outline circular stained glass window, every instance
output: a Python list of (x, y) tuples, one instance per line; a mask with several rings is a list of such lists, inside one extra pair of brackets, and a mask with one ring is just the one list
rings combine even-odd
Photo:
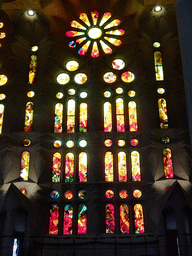
[(0, 22), (0, 28), (3, 28), (4, 25), (3, 22)]
[(81, 140), (79, 143), (80, 147), (86, 147), (87, 145), (87, 141), (85, 140)]
[(138, 144), (138, 140), (136, 139), (131, 139), (130, 144), (133, 146), (137, 146)]
[(140, 198), (142, 196), (142, 192), (139, 190), (134, 190), (133, 195), (135, 198)]
[(67, 84), (70, 80), (70, 79), (69, 75), (65, 73), (62, 73), (58, 75), (57, 78), (57, 82), (62, 85)]
[(108, 139), (106, 140), (105, 140), (104, 144), (106, 144), (104, 145), (108, 147), (112, 146), (113, 143), (112, 140)]
[(81, 92), (80, 94), (80, 98), (87, 98), (87, 92)]
[(104, 93), (104, 97), (109, 98), (111, 96), (111, 92), (109, 91), (105, 91)]
[(170, 141), (170, 138), (167, 136), (163, 136), (162, 138), (162, 142), (167, 143), (171, 142)]
[(128, 96), (131, 97), (135, 97), (136, 94), (135, 91), (131, 90), (128, 92)]
[(2, 32), (0, 34), (0, 39), (2, 39), (6, 37), (6, 33)]
[(0, 100), (4, 100), (6, 97), (6, 95), (4, 94), (0, 94)]
[(35, 96), (35, 92), (33, 91), (29, 91), (27, 94), (27, 96), (31, 98)]
[(165, 89), (163, 88), (158, 88), (157, 91), (159, 94), (164, 94), (165, 93)]
[(116, 93), (118, 94), (122, 94), (123, 93), (123, 89), (119, 87), (116, 89)]
[(92, 39), (97, 39), (101, 37), (102, 35), (102, 30), (100, 28), (94, 27), (92, 28), (90, 28), (88, 32), (88, 36)]
[(123, 199), (127, 198), (128, 196), (128, 192), (125, 190), (121, 190), (119, 193), (119, 197)]
[(106, 83), (114, 83), (116, 81), (117, 77), (113, 72), (108, 72), (104, 74), (103, 78)]
[(135, 75), (131, 72), (129, 71), (125, 71), (127, 72), (124, 72), (121, 76), (122, 81), (126, 83), (130, 83), (131, 82), (135, 79)]
[(68, 148), (72, 148), (74, 146), (74, 142), (71, 140), (69, 140), (69, 142), (68, 140), (66, 144)]
[(73, 198), (73, 194), (72, 191), (66, 191), (64, 195), (65, 199), (68, 199), (69, 200)]
[(56, 95), (57, 100), (58, 99), (62, 99), (63, 97), (63, 93), (62, 92), (58, 92)]
[(118, 146), (122, 147), (125, 146), (125, 141), (123, 140), (118, 140)]
[(38, 46), (32, 46), (31, 49), (31, 51), (36, 52), (38, 50)]
[(68, 92), (69, 95), (75, 95), (76, 92), (75, 89), (69, 89)]
[(114, 194), (115, 193), (111, 190), (107, 190), (105, 194), (106, 197), (110, 199), (111, 198), (113, 198)]
[(76, 61), (70, 61), (66, 63), (66, 66), (67, 70), (72, 71), (76, 71), (79, 67), (79, 63)]
[(158, 42), (154, 42), (153, 45), (155, 48), (159, 48), (160, 47), (160, 43)]
[(31, 140), (27, 139), (24, 139), (23, 142), (24, 147), (25, 146), (29, 146), (31, 144)]
[(56, 199), (58, 199), (60, 195), (61, 194), (57, 191), (55, 190), (50, 193), (51, 198)]
[(54, 147), (59, 148), (62, 144), (63, 143), (59, 140), (55, 140), (57, 141), (54, 141)]
[(8, 80), (7, 76), (3, 75), (0, 75), (0, 86), (5, 85), (6, 84)]
[(81, 199), (85, 199), (87, 197), (87, 193), (86, 190), (80, 190), (78, 194), (79, 198)]
[(22, 194), (27, 195), (27, 193), (26, 189), (20, 189), (20, 190)]
[(116, 60), (112, 61), (112, 65), (113, 69), (118, 70), (122, 70), (125, 66), (125, 62), (121, 59), (114, 59)]
[(83, 73), (79, 73), (75, 75), (74, 80), (77, 84), (84, 84), (87, 80), (87, 75)]

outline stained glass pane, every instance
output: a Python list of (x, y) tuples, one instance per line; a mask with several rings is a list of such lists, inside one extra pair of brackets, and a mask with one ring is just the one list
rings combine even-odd
[(79, 17), (83, 22), (89, 26), (91, 26), (91, 25), (88, 18), (86, 13), (81, 13)]
[(114, 210), (114, 206), (112, 204), (108, 204), (108, 206), (107, 204), (105, 208), (106, 218), (106, 233), (109, 233), (114, 234), (115, 228), (115, 218), (114, 214), (115, 214)]
[(25, 118), (25, 122), (24, 131), (32, 131), (33, 121), (33, 114), (34, 104), (32, 102), (28, 102), (26, 105)]
[(73, 31), (68, 31), (67, 33), (66, 31), (66, 36), (69, 37), (73, 37), (80, 36), (85, 34), (85, 32)]
[(30, 63), (29, 68), (29, 82), (27, 83), (31, 84), (34, 84), (36, 79), (37, 65), (37, 56), (35, 55), (31, 55)]
[(129, 129), (132, 133), (132, 131), (137, 131), (138, 129), (137, 118), (136, 103), (134, 101), (130, 101), (128, 105), (129, 113)]
[(110, 152), (106, 152), (105, 155), (105, 181), (112, 182), (113, 182), (113, 154)]
[(63, 111), (63, 104), (59, 103), (58, 102), (55, 106), (55, 116), (54, 131), (56, 133), (62, 133), (62, 127)]
[(121, 147), (125, 146), (125, 141), (123, 140), (118, 140), (118, 146)]
[(126, 32), (122, 29), (116, 29), (118, 30), (107, 31), (106, 34), (115, 35), (122, 35)]
[(78, 22), (74, 20), (71, 22), (71, 27), (72, 27), (85, 30), (87, 29)]
[(49, 234), (57, 235), (58, 234), (58, 230), (59, 216), (59, 209), (58, 205), (55, 204), (54, 206), (53, 204), (50, 210), (49, 228)]
[(64, 195), (65, 199), (69, 200), (73, 198), (73, 195), (72, 191), (66, 191)]
[(31, 49), (31, 51), (35, 52), (38, 51), (38, 46), (34, 45), (36, 46), (32, 46)]
[(52, 173), (52, 182), (60, 182), (61, 172), (61, 154), (57, 152), (55, 154), (54, 152), (53, 158)]
[(64, 208), (64, 217), (63, 230), (63, 234), (66, 235), (71, 235), (73, 232), (73, 209), (72, 205), (66, 205)]
[(2, 134), (3, 121), (4, 113), (4, 105), (2, 104), (0, 104), (0, 134)]
[(86, 234), (87, 232), (87, 206), (82, 204), (80, 204), (78, 210), (78, 234)]
[(87, 80), (87, 75), (83, 73), (77, 73), (79, 74), (75, 75), (74, 79), (76, 83), (80, 84), (84, 84)]
[(161, 138), (162, 142), (167, 143), (171, 142), (170, 141), (170, 138), (168, 136), (164, 136)]
[(153, 45), (155, 48), (159, 48), (160, 47), (160, 43), (158, 42), (154, 42)]
[(35, 92), (33, 91), (29, 91), (27, 94), (27, 96), (31, 98), (35, 96)]
[(134, 211), (135, 227), (135, 234), (139, 234), (144, 233), (144, 223), (143, 212), (143, 208), (140, 204), (136, 204), (134, 207)]
[(50, 195), (52, 199), (58, 199), (60, 195), (61, 194), (57, 191), (55, 190), (51, 192)]
[(20, 179), (23, 180), (28, 180), (29, 170), (30, 157), (30, 153), (28, 151), (24, 151), (21, 156), (21, 164)]
[(67, 84), (70, 80), (70, 79), (69, 75), (65, 73), (62, 73), (58, 75), (57, 78), (57, 82), (62, 85)]
[(27, 139), (24, 139), (23, 142), (24, 147), (25, 146), (29, 146), (31, 144), (31, 140)]
[(99, 51), (98, 47), (97, 42), (94, 42), (93, 44), (92, 53), (91, 51), (91, 56), (95, 58), (98, 57), (99, 57)]
[(156, 81), (160, 81), (164, 80), (164, 75), (162, 63), (162, 57), (161, 52), (157, 51), (155, 52), (154, 53), (154, 57), (155, 69)]
[(100, 39), (100, 43), (104, 53), (107, 54), (111, 54), (112, 53), (112, 49), (106, 44), (101, 40)]
[(87, 154), (85, 152), (81, 152), (79, 155), (79, 182), (87, 182)]
[(165, 93), (165, 89), (163, 88), (158, 88), (157, 91), (159, 94), (164, 94)]
[(74, 154), (70, 153), (68, 153), (67, 155), (66, 153), (65, 164), (65, 182), (68, 183), (73, 182), (74, 180)]
[(163, 150), (163, 160), (164, 168), (165, 178), (173, 178), (173, 168), (172, 157), (172, 153), (170, 149), (168, 148), (167, 148)]
[(79, 67), (79, 63), (76, 61), (70, 61), (66, 63), (66, 68), (70, 71), (76, 71)]
[(106, 197), (110, 199), (113, 198), (114, 194), (115, 193), (111, 190), (107, 190), (105, 194)]
[(0, 77), (0, 86), (1, 86), (7, 83), (8, 79), (7, 76), (1, 74)]
[(62, 94), (64, 93), (58, 92), (56, 95), (57, 100), (58, 99), (62, 99), (64, 95)]
[(86, 147), (87, 145), (87, 141), (85, 140), (80, 140), (79, 143), (80, 147)]
[(71, 140), (69, 140), (69, 142), (68, 140), (66, 144), (68, 148), (72, 148), (74, 146), (74, 142)]
[(75, 131), (75, 100), (72, 99), (68, 101), (67, 108), (67, 133), (74, 133)]
[(116, 90), (117, 95), (118, 94), (122, 94), (123, 93), (123, 89), (120, 87), (119, 86)]
[(109, 91), (105, 91), (104, 93), (104, 97), (109, 98), (111, 96), (111, 92)]
[(106, 26), (103, 28), (105, 29), (113, 27), (120, 25), (121, 21), (118, 19), (116, 19), (111, 22)]
[(135, 75), (131, 72), (129, 71), (124, 72), (121, 76), (122, 81), (126, 82), (124, 83), (129, 83), (133, 81), (135, 79)]
[(123, 99), (119, 98), (116, 101), (116, 114), (117, 128), (117, 132), (125, 132), (124, 114), (124, 106)]
[(20, 189), (21, 193), (25, 195), (26, 197), (27, 193), (26, 189)]
[(0, 39), (2, 39), (6, 37), (6, 33), (2, 32), (0, 32)]
[(139, 190), (134, 190), (133, 195), (135, 198), (140, 198), (142, 196), (142, 192)]
[(55, 140), (57, 141), (54, 141), (54, 147), (59, 148), (62, 144), (63, 143), (59, 140)]
[(135, 91), (131, 90), (128, 92), (128, 96), (131, 97), (135, 97), (136, 94)]
[(136, 139), (131, 139), (130, 144), (133, 146), (137, 146), (138, 144), (138, 140)]
[(75, 89), (69, 89), (68, 92), (69, 95), (75, 95), (76, 92)]
[(108, 147), (112, 146), (113, 143), (112, 140), (108, 139), (106, 140), (105, 140), (104, 144), (106, 144), (104, 145)]
[(106, 24), (107, 19), (108, 21), (111, 16), (111, 13), (107, 12), (105, 13), (104, 14), (100, 22), (99, 26), (102, 26), (105, 22)]
[(123, 152), (119, 152), (118, 155), (118, 174), (119, 182), (126, 182), (127, 180), (127, 167), (126, 158), (126, 154)]
[(164, 129), (168, 128), (168, 120), (167, 109), (166, 100), (162, 98), (158, 100), (159, 116), (160, 124), (160, 128)]
[(118, 39), (106, 37), (104, 37), (106, 40), (115, 46), (120, 46), (122, 43), (122, 41)]
[(80, 106), (80, 110), (79, 125), (79, 131), (82, 132), (87, 132), (87, 104), (85, 103), (81, 103)]
[(135, 181), (139, 181), (141, 180), (140, 167), (140, 157), (138, 152), (137, 151), (133, 151), (131, 154), (131, 158), (132, 174), (132, 180)]
[(105, 103), (104, 104), (104, 132), (112, 132), (112, 116), (111, 103), (107, 102)]
[(94, 26), (95, 25), (97, 24), (99, 14), (98, 11), (94, 10), (96, 11), (92, 11), (91, 14)]
[(112, 65), (113, 69), (118, 70), (122, 70), (125, 66), (125, 62), (121, 59), (114, 59), (116, 60), (112, 61)]
[(128, 192), (125, 190), (121, 190), (119, 193), (120, 198), (124, 199), (128, 197)]
[(91, 42), (90, 40), (88, 41), (78, 50), (78, 54), (81, 55), (85, 55), (88, 50), (89, 46)]
[(114, 83), (116, 81), (117, 77), (113, 72), (108, 72), (104, 74), (103, 78), (106, 83)]
[(6, 95), (4, 94), (0, 94), (0, 100), (4, 100), (6, 97)]
[(3, 28), (4, 24), (3, 22), (0, 22), (0, 28)]
[(130, 229), (129, 220), (129, 210), (127, 205), (126, 204), (122, 204), (121, 206), (120, 204), (120, 230), (121, 234), (129, 234), (129, 227)]
[(88, 96), (87, 92), (81, 92), (80, 94), (80, 98), (84, 98), (82, 99), (87, 98), (87, 94)]

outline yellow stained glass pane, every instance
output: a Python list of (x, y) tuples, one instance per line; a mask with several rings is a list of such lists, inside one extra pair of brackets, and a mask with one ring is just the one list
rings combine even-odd
[(80, 44), (87, 39), (85, 38), (87, 37), (83, 37), (83, 38), (76, 39), (76, 43)]
[(163, 81), (164, 79), (164, 77), (163, 66), (155, 66), (155, 69), (156, 81)]
[(29, 146), (31, 144), (31, 140), (27, 139), (24, 139), (23, 142), (24, 147), (25, 146)]
[(78, 54), (81, 55), (85, 55), (87, 53), (89, 46), (91, 42), (90, 40), (88, 41), (78, 50)]
[(124, 116), (124, 106), (123, 99), (119, 98), (116, 101), (116, 114), (117, 128), (117, 132), (125, 132)]
[(123, 89), (120, 87), (119, 86), (116, 90), (117, 95), (118, 94), (122, 94), (123, 93)]
[(6, 37), (6, 33), (2, 32), (0, 32), (0, 39), (4, 39)]
[(119, 193), (120, 198), (124, 199), (128, 197), (128, 192), (125, 190), (121, 190)]
[(77, 84), (84, 84), (87, 80), (87, 75), (83, 73), (79, 73), (75, 75), (74, 79)]
[(106, 139), (104, 143), (106, 147), (108, 147), (112, 146), (113, 143), (112, 140), (108, 139), (107, 140)]
[(119, 98), (116, 100), (116, 114), (124, 114), (124, 106), (123, 99)]
[(31, 51), (36, 52), (38, 50), (38, 46), (32, 46), (31, 49)]
[(75, 95), (76, 92), (75, 89), (69, 89), (68, 92), (69, 95)]
[(86, 13), (81, 13), (79, 17), (87, 26), (91, 26), (90, 22), (89, 21), (88, 17)]
[(119, 152), (118, 155), (118, 174), (119, 182), (126, 182), (127, 180), (127, 167), (126, 158), (126, 154), (123, 152)]
[(81, 152), (79, 155), (79, 182), (87, 182), (87, 154), (85, 152)]
[(99, 51), (98, 47), (97, 42), (94, 42), (93, 45), (91, 55), (93, 58), (99, 57)]
[(20, 178), (23, 180), (28, 180), (29, 168), (30, 157), (30, 153), (28, 151), (24, 151), (21, 156), (21, 165)]
[(112, 182), (113, 182), (113, 154), (110, 152), (106, 152), (105, 155), (105, 181)]
[(35, 79), (36, 81), (37, 66), (37, 55), (31, 55), (30, 63), (29, 68), (29, 79), (28, 83), (30, 84), (34, 84), (36, 82)]
[(112, 112), (111, 103), (107, 102), (105, 103), (104, 104), (104, 132), (112, 132)]
[(106, 44), (101, 40), (100, 39), (100, 43), (103, 50), (105, 54), (111, 54), (112, 53), (112, 49)]
[(3, 75), (0, 75), (0, 86), (5, 85), (6, 84), (8, 80), (7, 76)]
[(124, 72), (121, 76), (122, 81), (126, 83), (130, 83), (131, 82), (135, 79), (135, 75), (131, 72), (129, 71), (125, 71), (127, 72)]
[(142, 192), (139, 190), (134, 190), (133, 195), (135, 198), (140, 198), (142, 196)]
[(115, 193), (111, 190), (107, 190), (105, 194), (106, 197), (110, 199), (111, 198), (113, 198), (114, 194)]
[(122, 147), (125, 146), (125, 140), (118, 140), (118, 146)]
[(87, 98), (87, 92), (81, 92), (80, 94), (80, 98), (84, 98), (82, 99)]
[(165, 89), (163, 88), (158, 88), (157, 91), (159, 94), (164, 94), (165, 93)]
[(67, 133), (74, 133), (75, 131), (75, 100), (72, 100), (72, 99), (68, 101), (67, 110)]
[(116, 81), (117, 77), (113, 72), (108, 72), (104, 74), (103, 78), (106, 83), (114, 83)]
[(59, 92), (56, 94), (56, 98), (58, 99), (62, 99), (63, 97), (63, 93)]
[(122, 35), (126, 32), (122, 29), (119, 29), (115, 30), (107, 31), (106, 34), (115, 35)]
[(106, 29), (120, 25), (121, 21), (118, 19), (116, 19), (114, 20), (104, 27), (104, 29)]
[(137, 118), (136, 103), (134, 101), (130, 101), (128, 105), (129, 115), (129, 129), (132, 133), (132, 131), (137, 131), (138, 129)]
[(4, 100), (6, 97), (6, 95), (4, 94), (0, 94), (0, 100)]
[(80, 106), (79, 122), (79, 131), (82, 132), (87, 132), (87, 104), (85, 103), (81, 103)]
[(62, 73), (58, 75), (57, 78), (57, 82), (62, 85), (67, 84), (70, 80), (70, 76), (69, 75), (65, 73)]
[(62, 133), (62, 128), (63, 112), (63, 104), (59, 103), (58, 102), (55, 106), (55, 116), (54, 131), (56, 133)]
[(33, 91), (29, 91), (27, 94), (27, 96), (31, 98), (35, 96), (35, 92)]
[(128, 92), (128, 96), (131, 97), (135, 97), (136, 94), (135, 91), (131, 90)]
[(98, 19), (99, 15), (98, 11), (94, 10), (96, 11), (92, 11), (91, 14), (94, 26), (95, 24), (96, 26)]
[(138, 152), (137, 151), (133, 151), (131, 154), (131, 158), (132, 174), (132, 180), (135, 181), (139, 181), (141, 180), (140, 167), (140, 157)]
[(159, 116), (160, 124), (160, 128), (164, 129), (168, 128), (168, 122), (167, 107), (166, 100), (162, 98), (158, 100)]
[(4, 113), (4, 105), (2, 104), (0, 104), (0, 134), (2, 134), (3, 121)]
[(72, 148), (74, 146), (74, 142), (71, 140), (69, 140), (69, 142), (68, 140), (66, 144), (68, 148)]
[(78, 22), (74, 20), (71, 22), (71, 27), (72, 27), (85, 30), (87, 29)]
[(105, 91), (104, 93), (104, 97), (109, 98), (111, 96), (111, 92), (109, 91)]
[(85, 34), (85, 32), (72, 31), (68, 31), (67, 33), (66, 31), (66, 36), (69, 37), (73, 37), (80, 36)]
[(0, 28), (3, 28), (4, 25), (3, 22), (0, 22)]
[(28, 102), (26, 105), (25, 118), (25, 122), (24, 131), (32, 131), (33, 121), (33, 114), (34, 104), (32, 102)]
[(76, 61), (68, 61), (66, 64), (66, 68), (70, 71), (76, 71), (79, 67), (79, 63)]
[(112, 16), (111, 13), (108, 12), (104, 13), (104, 14), (100, 22), (99, 26), (102, 26), (105, 22), (106, 24), (107, 19), (108, 21), (111, 16)]
[(66, 153), (65, 164), (65, 181), (66, 183), (70, 183), (74, 181), (74, 154), (70, 153), (68, 153), (67, 155)]
[(155, 48), (159, 48), (160, 47), (160, 43), (158, 42), (154, 42), (153, 45)]
[(121, 45), (122, 43), (122, 41), (118, 39), (106, 37), (104, 37), (106, 40), (115, 46), (117, 46), (117, 47)]
[(135, 234), (139, 234), (144, 233), (144, 225), (143, 210), (142, 206), (140, 204), (136, 204), (134, 207), (134, 218), (135, 222), (134, 220), (135, 224)]

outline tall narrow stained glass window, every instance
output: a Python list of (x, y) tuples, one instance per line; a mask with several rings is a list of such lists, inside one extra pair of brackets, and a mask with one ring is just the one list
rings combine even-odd
[(162, 55), (160, 51), (155, 51), (154, 54), (154, 59), (155, 69), (156, 81), (163, 81), (164, 79), (164, 75), (162, 61)]
[(64, 217), (63, 230), (63, 234), (66, 235), (71, 235), (73, 232), (73, 209), (72, 205), (68, 204), (70, 205), (66, 205), (64, 208)]
[(82, 132), (87, 132), (87, 104), (85, 103), (81, 103), (80, 106), (79, 122), (79, 131)]
[(55, 106), (55, 116), (54, 131), (56, 133), (62, 133), (62, 128), (63, 112), (63, 104), (59, 103), (58, 102)]
[(30, 153), (28, 151), (24, 151), (21, 156), (21, 164), (20, 179), (23, 180), (28, 180), (29, 170), (30, 157)]
[(4, 105), (2, 104), (0, 104), (0, 134), (2, 134), (3, 121), (4, 113)]
[(28, 102), (26, 105), (25, 118), (25, 124), (24, 131), (32, 131), (33, 123), (33, 118), (34, 104), (32, 102)]
[(87, 232), (87, 206), (83, 204), (80, 204), (78, 210), (78, 232), (76, 233), (81, 234), (86, 234)]
[(54, 204), (53, 206), (52, 204), (50, 211), (49, 226), (49, 234), (57, 235), (58, 233), (59, 216), (59, 209), (58, 205)]
[(116, 114), (117, 128), (117, 132), (125, 132), (124, 114), (124, 106), (123, 99), (119, 98), (116, 101)]
[(74, 154), (72, 153), (68, 153), (66, 154), (65, 163), (65, 182), (69, 183), (74, 181)]
[(139, 234), (144, 233), (144, 221), (143, 212), (143, 208), (141, 204), (136, 204), (134, 207), (134, 216), (135, 230), (135, 234)]
[(106, 222), (106, 233), (110, 233), (114, 234), (115, 228), (115, 213), (114, 206), (111, 204), (107, 204), (105, 208)]
[(87, 154), (85, 152), (81, 152), (79, 155), (79, 182), (87, 182)]
[(131, 154), (131, 158), (132, 174), (132, 180), (135, 181), (141, 181), (140, 166), (140, 156), (138, 152), (136, 151), (132, 151)]
[(167, 148), (163, 150), (163, 160), (164, 170), (165, 178), (173, 178), (173, 168), (172, 157), (172, 153), (170, 149), (168, 148)]
[(112, 182), (113, 182), (113, 177), (114, 179), (113, 174), (113, 156), (112, 152), (106, 152), (105, 155), (105, 181)]
[(130, 101), (128, 105), (129, 117), (129, 129), (132, 133), (132, 131), (137, 131), (138, 129), (137, 118), (136, 103), (134, 101)]
[(67, 133), (74, 133), (75, 131), (75, 100), (72, 99), (68, 101), (67, 108)]
[(105, 102), (104, 105), (104, 132), (112, 132), (112, 110), (111, 103), (109, 102)]
[(31, 55), (29, 69), (29, 82), (27, 83), (31, 84), (34, 84), (36, 81), (37, 63), (37, 55)]
[(120, 182), (126, 182), (127, 180), (127, 167), (126, 158), (126, 154), (123, 152), (119, 152), (118, 155), (118, 177)]
[(60, 182), (61, 176), (61, 154), (59, 152), (55, 152), (57, 153), (54, 153), (53, 158), (52, 173), (52, 182)]
[(158, 100), (159, 115), (160, 127), (160, 128), (164, 129), (168, 128), (168, 122), (167, 107), (166, 100), (162, 98)]
[(121, 206), (120, 204), (120, 230), (121, 234), (129, 234), (130, 227), (129, 218), (129, 210), (127, 205), (126, 204), (122, 204)]

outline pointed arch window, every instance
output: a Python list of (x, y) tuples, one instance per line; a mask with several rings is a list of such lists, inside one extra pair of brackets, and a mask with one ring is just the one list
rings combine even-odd
[(70, 183), (74, 181), (74, 154), (72, 153), (68, 153), (66, 154), (65, 163), (65, 181), (66, 183)]
[(56, 133), (62, 133), (62, 128), (63, 112), (63, 104), (59, 103), (58, 102), (55, 106), (55, 116), (54, 131)]
[(75, 100), (71, 99), (68, 101), (67, 108), (67, 133), (74, 133), (75, 131)]
[(129, 128), (130, 132), (137, 131), (138, 129), (137, 118), (136, 103), (134, 101), (130, 101), (128, 105), (129, 115)]
[(50, 211), (49, 226), (49, 234), (56, 235), (58, 234), (58, 230), (59, 218), (59, 209), (58, 205), (54, 204), (53, 206), (52, 204)]
[(140, 166), (140, 156), (139, 152), (135, 151), (134, 151), (132, 152), (131, 153), (131, 158), (132, 174), (132, 180), (135, 181), (141, 181)]
[(25, 124), (24, 131), (32, 131), (33, 123), (33, 118), (34, 104), (32, 102), (28, 102), (26, 105), (25, 118)]
[(126, 154), (123, 152), (119, 152), (118, 155), (118, 177), (120, 182), (126, 182), (127, 180), (127, 167), (126, 158)]
[(167, 148), (163, 150), (163, 160), (164, 170), (165, 178), (173, 178), (174, 175), (173, 170), (172, 155), (172, 153), (170, 149), (168, 148)]
[(30, 153), (28, 151), (24, 151), (21, 156), (21, 167), (20, 176), (21, 180), (28, 180), (29, 170), (30, 157)]
[(144, 221), (143, 212), (143, 208), (141, 204), (136, 204), (134, 207), (134, 216), (135, 230), (135, 234), (139, 234), (144, 233)]
[(4, 113), (4, 105), (2, 104), (0, 104), (0, 134), (2, 134), (3, 121)]
[(31, 55), (29, 69), (29, 82), (27, 83), (31, 84), (34, 84), (36, 81), (37, 65), (37, 55)]
[(79, 182), (87, 182), (87, 154), (85, 152), (81, 152), (79, 155)]
[(117, 132), (125, 132), (124, 114), (124, 103), (122, 98), (118, 98), (116, 101), (116, 114), (117, 128)]
[(86, 234), (87, 232), (87, 206), (83, 204), (80, 204), (78, 210), (78, 234)]
[(112, 152), (106, 152), (105, 155), (105, 181), (112, 182), (113, 182), (114, 177), (113, 172), (113, 156)]
[(115, 230), (115, 213), (114, 206), (111, 204), (107, 204), (105, 208), (106, 222), (105, 220), (106, 226), (106, 233), (109, 233), (114, 234)]
[(73, 232), (73, 208), (71, 204), (67, 205), (64, 208), (64, 217), (63, 230), (63, 234), (66, 235), (71, 235)]
[(166, 100), (162, 98), (158, 100), (159, 116), (160, 124), (160, 128), (164, 129), (167, 128), (168, 128), (168, 122), (167, 107)]
[(109, 102), (105, 102), (104, 105), (104, 132), (112, 132), (112, 110), (111, 103)]
[(52, 182), (60, 182), (61, 176), (61, 154), (59, 152), (55, 152), (57, 153), (54, 153), (53, 158), (52, 173)]
[(80, 106), (79, 121), (79, 131), (82, 132), (87, 132), (87, 104), (85, 103), (81, 103)]
[(121, 234), (129, 234), (130, 227), (129, 218), (129, 209), (127, 205), (126, 204), (122, 204), (121, 206), (120, 204), (120, 230)]
[(164, 79), (164, 75), (162, 61), (162, 55), (160, 51), (155, 51), (154, 53), (154, 57), (155, 71), (156, 81), (163, 81)]

